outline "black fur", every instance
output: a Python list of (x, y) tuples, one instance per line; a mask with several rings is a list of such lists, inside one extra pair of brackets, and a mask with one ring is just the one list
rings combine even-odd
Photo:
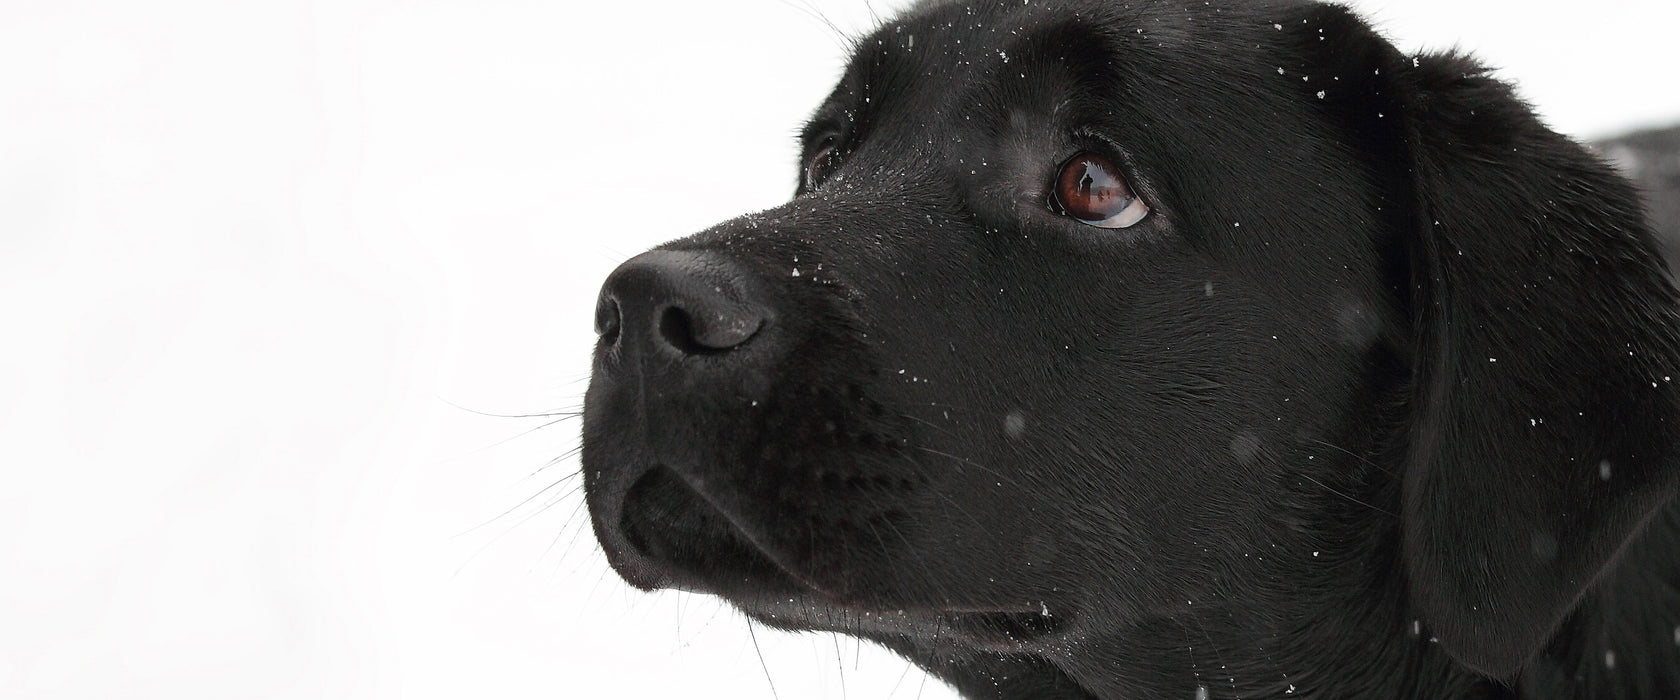
[[(1680, 698), (1680, 393), (1680, 308), (1633, 189), (1593, 154), (1551, 131), (1472, 59), (1452, 54), (1405, 57), (1343, 8), (1302, 2), (975, 1), (925, 3), (859, 42), (847, 74), (804, 131), (805, 175), (792, 202), (665, 245), (626, 263), (604, 285), (584, 427), (584, 482), (596, 532), (615, 569), (634, 585), (713, 592), (775, 628), (841, 630), (890, 646), (973, 698)], [(1084, 150), (1111, 157), (1153, 211), (1130, 229), (1095, 229), (1060, 214), (1048, 202), (1058, 166)]]

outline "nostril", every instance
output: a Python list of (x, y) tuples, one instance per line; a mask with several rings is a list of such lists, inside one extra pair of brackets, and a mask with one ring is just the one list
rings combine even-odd
[(745, 266), (721, 254), (698, 251), (676, 251), (657, 249), (631, 259), (613, 272), (601, 289), (594, 320), (602, 351), (621, 351), (644, 358), (716, 354), (740, 348), (772, 326), (774, 317), (764, 286)]
[(616, 343), (622, 323), (619, 307), (616, 301), (612, 297), (603, 295), (598, 304), (594, 321), (594, 329), (604, 344), (610, 346)]
[(658, 322), (658, 332), (667, 344), (678, 349), (685, 354), (699, 354), (705, 351), (693, 338), (692, 325), (686, 312), (674, 306), (665, 308)]
[(690, 356), (726, 351), (742, 345), (754, 335), (763, 324), (763, 317), (747, 308), (729, 308), (701, 305), (697, 314), (673, 304), (662, 311), (658, 323), (658, 332), (667, 344)]

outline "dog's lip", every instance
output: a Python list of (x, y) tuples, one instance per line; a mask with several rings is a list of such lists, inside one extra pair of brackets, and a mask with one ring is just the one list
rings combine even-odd
[(817, 594), (780, 598), (770, 596), (737, 603), (744, 611), (768, 624), (795, 629), (831, 629), (855, 634), (872, 632), (923, 639), (935, 643), (954, 643), (967, 648), (1009, 653), (1042, 649), (1046, 643), (1071, 631), (1075, 616), (1065, 607), (1052, 608), (1046, 603), (907, 606), (901, 607), (847, 603)]
[[(752, 535), (751, 529), (679, 471), (657, 460), (642, 471), (626, 494), (659, 484), (671, 494), (680, 494), (696, 512), (729, 532), (713, 542), (718, 559), (698, 569), (700, 562), (669, 559), (650, 546), (633, 522), (641, 517), (624, 510), (625, 522), (621, 527), (638, 563), (638, 573), (654, 575), (658, 583), (647, 587), (667, 587), (719, 595), (768, 624), (792, 628), (827, 628), (851, 632), (867, 630), (956, 642), (970, 648), (1004, 651), (1031, 649), (1067, 630), (1074, 617), (1072, 607), (1053, 596), (1050, 602), (1031, 594), (993, 596), (957, 601), (917, 601), (882, 591), (867, 592), (842, 584), (835, 588), (813, 581)], [(755, 582), (743, 589), (740, 576), (720, 576), (714, 565), (728, 563)]]
[[(641, 472), (625, 493), (626, 504), (638, 490), (659, 484), (680, 494), (686, 501), (685, 508), (695, 509), (695, 516), (710, 520), (725, 529), (712, 533), (719, 538), (712, 543), (720, 548), (713, 553), (726, 558), (733, 565), (754, 571), (761, 581), (773, 589), (823, 594), (823, 588), (788, 564), (762, 543), (729, 511), (678, 471), (661, 462), (655, 462)], [(712, 589), (721, 582), (713, 573), (694, 569), (695, 562), (674, 561), (654, 554), (636, 521), (647, 513), (621, 504), (619, 530), (625, 534), (626, 543), (634, 552), (642, 567), (656, 571), (657, 584), (649, 587), (669, 587), (731, 596), (728, 591)]]
[(961, 609), (945, 611), (941, 618), (949, 633), (977, 646), (1003, 651), (1036, 642), (1066, 630), (1071, 617), (1064, 613), (1058, 614), (1051, 611), (1046, 603), (1022, 607), (993, 609)]

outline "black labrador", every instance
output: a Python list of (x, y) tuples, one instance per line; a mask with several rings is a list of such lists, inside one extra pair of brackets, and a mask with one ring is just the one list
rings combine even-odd
[(1595, 155), (1543, 126), (1506, 86), (1461, 54), (1403, 55), (1343, 7), (1296, 1), (928, 0), (860, 41), (844, 78), (804, 129), (802, 176), (793, 201), (664, 245), (627, 262), (609, 277), (598, 300), (598, 342), (583, 424), (583, 478), (594, 529), (614, 568), (633, 586), (711, 592), (773, 628), (845, 631), (894, 649), (972, 698), (1680, 698), (1680, 305), (1633, 188)]

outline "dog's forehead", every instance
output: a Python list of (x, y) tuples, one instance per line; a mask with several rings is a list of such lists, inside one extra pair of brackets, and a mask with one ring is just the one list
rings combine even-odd
[[(1277, 39), (1271, 30), (1283, 27), (1291, 10), (1316, 3), (1305, 0), (1161, 0), (1131, 3), (1096, 0), (1043, 3), (1032, 0), (923, 0), (855, 42), (842, 93), (877, 95), (914, 82), (925, 95), (970, 87), (989, 76), (1014, 75), (1026, 66), (1048, 62), (1066, 64), (1070, 55), (1129, 65), (1138, 73), (1154, 69), (1210, 72), (1250, 62), (1235, 55), (1252, 51), (1256, 60)], [(1169, 54), (1178, 57), (1170, 62), (1153, 58)]]
[(1141, 2), (1116, 2), (1112, 0), (1063, 0), (1052, 3), (1028, 0), (921, 0), (886, 22), (859, 45), (863, 46), (913, 31), (933, 32), (928, 41), (952, 40), (940, 47), (956, 55), (995, 47), (1002, 42), (957, 42), (965, 37), (1027, 35), (1034, 31), (1058, 26), (1079, 25), (1102, 27), (1104, 31), (1118, 33), (1148, 33), (1158, 40), (1188, 38), (1193, 28), (1200, 27), (1218, 33), (1220, 28), (1265, 23), (1289, 10), (1317, 4), (1314, 0), (1153, 0)]
[[(1190, 130), (1262, 120), (1303, 99), (1302, 84), (1277, 85), (1272, 75), (1282, 66), (1305, 71), (1302, 49), (1314, 29), (1303, 29), (1301, 8), (1318, 4), (1304, 0), (1156, 0), (1132, 3), (1109, 0), (1068, 0), (1056, 3), (1015, 0), (926, 0), (854, 42), (852, 56), (840, 82), (807, 123), (801, 135), (808, 159), (825, 139), (838, 135), (849, 151), (877, 149), (882, 133), (915, 140), (930, 147), (968, 137), (1020, 132), (1021, 114), (1031, 115), (1029, 126), (1087, 130), (1124, 125), (1132, 140), (1178, 139)], [(1197, 121), (1169, 134), (1156, 133), (1163, 122), (1181, 122), (1185, 115)]]
[[(954, 115), (952, 98), (973, 97), (975, 90), (985, 91), (1005, 68), (1015, 72), (1046, 63), (1045, 48), (1057, 54), (1071, 50), (1100, 51), (1105, 47), (1070, 37), (1072, 33), (1097, 27), (1114, 27), (1135, 25), (1137, 20), (1100, 19), (1082, 11), (1055, 11), (1031, 4), (956, 0), (926, 0), (855, 41), (845, 75), (820, 113), (844, 114), (842, 121), (850, 121), (860, 114), (913, 113), (922, 121), (933, 115)], [(1053, 92), (1059, 80), (1038, 81), (1041, 92)], [(1019, 99), (1008, 102), (1019, 107)]]

